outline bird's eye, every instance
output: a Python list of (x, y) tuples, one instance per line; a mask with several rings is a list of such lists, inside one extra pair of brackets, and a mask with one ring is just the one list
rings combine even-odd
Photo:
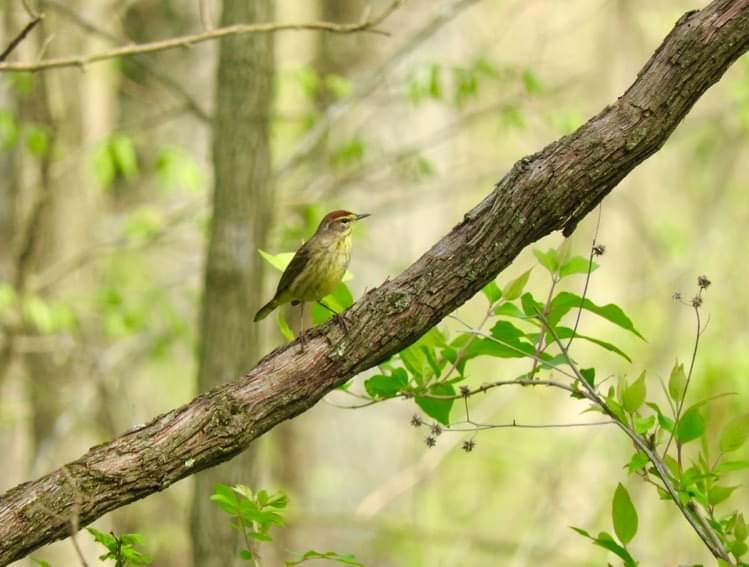
[(341, 224), (345, 226), (345, 225), (349, 224), (350, 220), (350, 219), (345, 218), (340, 220)]

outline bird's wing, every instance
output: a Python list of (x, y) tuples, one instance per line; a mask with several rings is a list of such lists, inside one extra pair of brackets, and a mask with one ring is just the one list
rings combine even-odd
[(297, 251), (283, 273), (279, 282), (276, 292), (276, 297), (288, 289), (292, 283), (303, 270), (309, 261), (310, 257), (309, 248), (305, 242)]

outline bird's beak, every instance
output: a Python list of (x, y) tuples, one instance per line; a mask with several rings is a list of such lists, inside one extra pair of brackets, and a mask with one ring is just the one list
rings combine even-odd
[(371, 214), (367, 213), (363, 214), (357, 214), (355, 220), (361, 220), (367, 217), (371, 216)]

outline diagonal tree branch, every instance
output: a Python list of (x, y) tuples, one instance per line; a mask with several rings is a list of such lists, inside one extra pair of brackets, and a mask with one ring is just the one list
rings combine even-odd
[[(333, 323), (311, 330), (303, 355), (295, 344), (277, 348), (242, 378), (202, 394), (193, 401), (92, 449), (79, 459), (39, 479), (19, 485), (0, 496), (0, 565), (22, 557), (42, 545), (69, 535), (68, 524), (60, 518), (70, 517), (76, 508), (83, 526), (107, 512), (164, 489), (193, 473), (232, 458), (267, 430), (313, 406), (322, 396), (351, 377), (404, 348), (481, 289), (527, 245), (557, 229), (567, 233), (637, 165), (658, 150), (704, 92), (720, 79), (730, 65), (749, 48), (749, 0), (715, 0), (702, 10), (683, 16), (623, 95), (572, 134), (517, 162), (486, 198), (464, 216), (460, 223), (400, 276), (367, 293), (347, 314), (349, 331), (345, 334)], [(68, 474), (76, 480), (77, 494), (69, 487)]]
[(340, 24), (329, 22), (289, 23), (275, 23), (239, 24), (218, 28), (200, 33), (146, 43), (123, 46), (93, 54), (62, 57), (27, 63), (14, 63), (0, 62), (0, 72), (18, 72), (23, 71), (32, 72), (61, 67), (82, 67), (88, 64), (105, 60), (167, 50), (182, 47), (190, 47), (195, 44), (218, 39), (232, 35), (252, 33), (266, 33), (293, 30), (312, 30), (342, 33), (367, 32), (385, 34), (378, 26), (399, 7), (403, 0), (393, 0), (384, 11), (375, 17), (365, 19), (356, 23)]
[(31, 20), (25, 26), (11, 41), (5, 49), (0, 54), (0, 63), (6, 60), (7, 58), (26, 37), (33, 29), (43, 19), (43, 15), (37, 15)]

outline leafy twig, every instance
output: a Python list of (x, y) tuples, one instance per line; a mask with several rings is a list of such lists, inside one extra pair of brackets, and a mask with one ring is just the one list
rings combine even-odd
[(574, 362), (571, 358), (567, 349), (554, 330), (542, 316), (538, 314), (539, 318), (553, 338), (569, 367), (575, 374), (579, 383), (587, 390), (596, 405), (615, 420), (616, 425), (626, 434), (640, 451), (646, 455), (656, 471), (669, 495), (682, 514), (714, 556), (732, 564), (731, 560), (723, 546), (717, 539), (714, 533), (710, 533), (712, 529), (706, 531), (703, 527), (703, 523), (697, 519), (698, 514), (688, 505), (683, 504), (671, 480), (671, 476), (663, 462), (650, 447), (647, 441), (634, 431), (625, 423), (619, 420), (593, 387), (582, 375)]

